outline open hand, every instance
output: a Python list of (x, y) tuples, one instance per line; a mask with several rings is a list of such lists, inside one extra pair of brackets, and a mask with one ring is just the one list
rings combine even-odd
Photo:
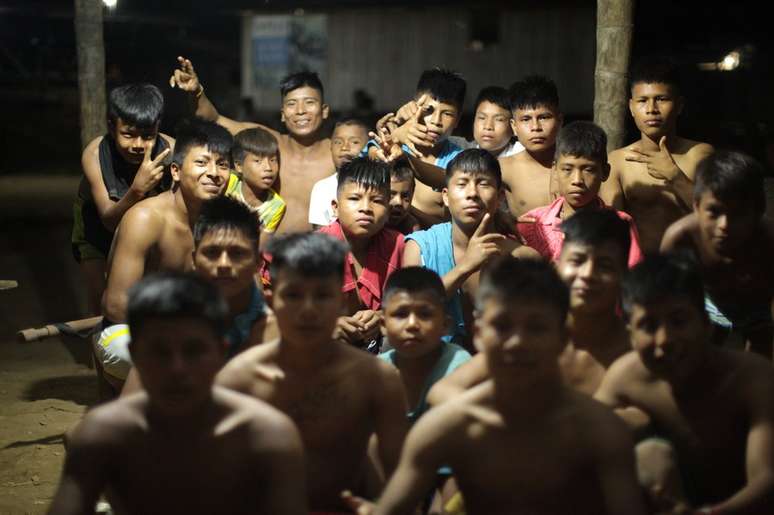
[(667, 146), (667, 137), (663, 135), (659, 142), (659, 151), (645, 151), (635, 147), (630, 147), (625, 155), (625, 160), (631, 162), (645, 163), (648, 174), (657, 179), (668, 181), (672, 181), (682, 172), (674, 160)]
[(427, 135), (427, 128), (424, 123), (423, 117), (428, 109), (428, 99), (427, 95), (423, 95), (416, 103), (417, 110), (413, 114), (405, 123), (393, 131), (392, 136), (394, 141), (398, 144), (405, 144), (415, 157), (423, 157), (423, 154), (416, 147), (431, 147), (435, 144)]
[(200, 83), (191, 61), (179, 55), (177, 59), (178, 60), (179, 68), (175, 69), (174, 72), (169, 81), (170, 87), (177, 87), (182, 90), (189, 93), (198, 93), (202, 87)]

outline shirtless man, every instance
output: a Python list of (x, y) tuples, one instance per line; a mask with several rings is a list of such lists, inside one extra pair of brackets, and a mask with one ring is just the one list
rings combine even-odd
[(302, 445), (298, 432), (288, 417), (267, 404), (211, 384), (224, 358), (225, 305), (214, 286), (192, 276), (169, 274), (146, 278), (130, 290), (128, 316), (133, 338), (131, 352), (146, 390), (90, 410), (68, 439), (68, 450), (60, 482), (49, 513), (59, 515), (94, 513), (94, 505), (101, 493), (106, 493), (116, 514), (162, 513), (211, 514), (306, 514)]
[[(569, 301), (567, 289), (549, 263), (503, 257), (484, 272), (477, 296), (478, 317), (475, 327), (475, 340), (491, 371), (491, 378), (427, 413), (416, 422), (407, 439), (398, 468), (390, 480), (373, 513), (380, 514), (410, 514), (434, 484), (437, 468), (446, 464), (454, 471), (468, 514), (612, 514), (639, 515), (645, 513), (636, 479), (632, 437), (615, 415), (590, 398), (564, 386), (556, 361), (566, 343), (565, 322)], [(359, 500), (348, 498), (356, 506)]]
[(394, 470), (407, 427), (406, 417), (407, 405), (398, 373), (387, 363), (354, 347), (333, 340), (332, 335), (343, 306), (342, 282), (346, 249), (343, 243), (321, 233), (289, 235), (273, 240), (270, 249), (272, 256), (271, 270), (273, 287), (268, 297), (279, 325), (281, 338), (247, 350), (230, 361), (219, 374), (216, 383), (264, 400), (289, 415), (299, 428), (305, 449), (308, 502), (312, 511), (345, 511), (339, 493), (346, 488), (369, 496), (379, 494), (380, 487), (366, 484), (368, 464), (367, 447), (371, 434), (376, 434), (381, 462), (388, 475)]
[(196, 108), (196, 115), (216, 122), (235, 134), (246, 128), (260, 127), (272, 133), (278, 141), (281, 159), (279, 181), (275, 183), (287, 206), (284, 218), (276, 233), (311, 230), (308, 222), (309, 202), (312, 188), (316, 182), (330, 175), (335, 168), (331, 156), (331, 141), (322, 134), (322, 124), (329, 114), (329, 106), (323, 101), (323, 86), (315, 72), (301, 72), (289, 75), (280, 83), (281, 101), (281, 118), (289, 134), (281, 134), (271, 128), (251, 122), (239, 122), (220, 115), (207, 97), (190, 60), (178, 56), (179, 66), (170, 79), (170, 86), (176, 86), (190, 94)]
[(693, 183), (696, 167), (700, 161), (712, 153), (713, 149), (710, 145), (677, 136), (677, 121), (684, 102), (679, 86), (676, 69), (667, 62), (652, 59), (644, 61), (633, 69), (630, 77), (631, 93), (629, 108), (641, 136), (637, 142), (610, 153), (609, 158), (611, 169), (609, 179), (602, 185), (600, 196), (606, 204), (628, 213), (633, 217), (639, 232), (642, 250), (645, 254), (658, 252), (661, 239), (669, 225), (689, 212), (693, 199)]
[(559, 109), (559, 99), (556, 85), (549, 79), (538, 76), (531, 76), (511, 85), (513, 119), (511, 119), (512, 130), (526, 150), (501, 160), (502, 173), (508, 207), (514, 220), (534, 208), (550, 204), (554, 200), (552, 184), (552, 169), (554, 158), (556, 138), (563, 121), (563, 116)]
[[(624, 281), (623, 306), (628, 318), (633, 351), (623, 356), (610, 367), (596, 395), (597, 399), (617, 409), (635, 406), (651, 416), (654, 437), (644, 441), (637, 448), (640, 481), (649, 489), (660, 511), (673, 509), (676, 500), (685, 499), (682, 513), (753, 514), (774, 513), (774, 378), (770, 362), (752, 354), (729, 350), (710, 344), (711, 328), (704, 306), (704, 289), (699, 271), (692, 262), (685, 262), (673, 257), (653, 256), (631, 271)], [(685, 492), (679, 494), (680, 481)]]
[(230, 152), (233, 139), (226, 130), (214, 123), (200, 120), (192, 120), (181, 125), (178, 132), (173, 161), (170, 167), (173, 183), (172, 189), (138, 203), (125, 214), (117, 232), (108, 261), (109, 272), (103, 302), (104, 330), (94, 347), (97, 356), (104, 366), (108, 381), (116, 388), (128, 375), (130, 361), (125, 345), (119, 345), (122, 339), (128, 338), (126, 327), (120, 327), (126, 319), (127, 290), (145, 275), (156, 270), (191, 270), (194, 244), (192, 230), (204, 201), (222, 194), (227, 184), (231, 163)]
[[(606, 369), (618, 358), (630, 349), (628, 333), (624, 322), (617, 312), (620, 296), (620, 284), (626, 271), (630, 240), (628, 225), (611, 210), (585, 210), (577, 213), (562, 223), (564, 242), (556, 267), (561, 278), (570, 290), (570, 308), (566, 324), (569, 340), (559, 359), (559, 367), (566, 385), (591, 396), (600, 385)], [(485, 356), (478, 354), (470, 361), (436, 384), (427, 397), (432, 404), (437, 405), (484, 381), (490, 377)]]
[(697, 168), (694, 190), (693, 211), (670, 226), (664, 236), (661, 246), (662, 253), (685, 250), (693, 254), (702, 269), (705, 280), (705, 305), (711, 322), (748, 342), (751, 350), (771, 360), (774, 329), (771, 312), (772, 299), (774, 295), (774, 274), (771, 266), (774, 261), (774, 226), (763, 217), (766, 209), (763, 167), (752, 158), (740, 153), (723, 151), (712, 155), (701, 162)]

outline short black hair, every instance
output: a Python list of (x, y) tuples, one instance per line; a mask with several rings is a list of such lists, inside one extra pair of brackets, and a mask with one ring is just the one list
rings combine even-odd
[(480, 282), (476, 296), (476, 306), (480, 310), (488, 299), (495, 297), (505, 302), (510, 302), (527, 300), (544, 302), (555, 307), (560, 315), (562, 321), (566, 319), (569, 308), (569, 290), (566, 284), (561, 280), (553, 266), (549, 262), (534, 260), (520, 260), (511, 256), (504, 256), (493, 259), (489, 265), (482, 270)]
[(576, 121), (562, 127), (557, 135), (555, 153), (555, 159), (557, 162), (562, 155), (568, 155), (576, 157), (589, 159), (595, 161), (606, 164), (608, 162), (607, 151), (607, 136), (604, 130), (595, 123), (588, 121)]
[(302, 71), (300, 72), (292, 73), (283, 78), (280, 84), (280, 88), (281, 98), (284, 99), (286, 95), (292, 91), (302, 87), (310, 87), (319, 91), (321, 99), (322, 100), (324, 96), (324, 90), (323, 85), (317, 73), (310, 71)]
[(259, 216), (245, 204), (233, 198), (224, 196), (219, 196), (205, 201), (202, 205), (200, 213), (193, 230), (194, 245), (196, 249), (207, 234), (220, 230), (241, 232), (252, 243), (257, 257), (258, 251), (258, 242), (260, 227)]
[(559, 97), (557, 88), (554, 82), (550, 79), (543, 76), (535, 75), (528, 76), (512, 84), (509, 89), (511, 97), (511, 108), (514, 112), (517, 109), (526, 109), (535, 108), (541, 106), (551, 106), (559, 110)]
[(234, 144), (232, 150), (233, 162), (243, 163), (247, 153), (251, 153), (259, 157), (268, 156), (279, 156), (279, 151), (277, 139), (268, 131), (259, 127), (242, 130), (234, 136)]
[(448, 164), (446, 170), (446, 182), (447, 186), (455, 173), (460, 173), (474, 175), (484, 174), (489, 175), (494, 178), (496, 186), (500, 188), (502, 184), (502, 174), (500, 165), (497, 159), (489, 152), (483, 149), (467, 149), (456, 155)]
[(163, 272), (147, 276), (130, 288), (128, 293), (127, 320), (134, 342), (142, 332), (147, 321), (153, 319), (193, 318), (204, 322), (210, 327), (217, 338), (222, 338), (226, 331), (226, 318), (228, 310), (226, 303), (216, 287), (209, 282), (190, 273), (172, 272)]
[(390, 169), (389, 165), (381, 161), (372, 160), (367, 157), (358, 157), (344, 164), (338, 172), (338, 178), (337, 193), (340, 192), (344, 185), (348, 183), (355, 183), (367, 189), (374, 189), (388, 194), (390, 186)]
[(673, 59), (663, 56), (646, 56), (637, 61), (630, 69), (629, 80), (629, 88), (630, 96), (634, 85), (641, 83), (659, 83), (668, 85), (672, 87), (679, 96), (682, 92), (682, 83), (681, 72), (677, 64)]
[(670, 254), (648, 256), (625, 275), (622, 285), (623, 310), (627, 316), (631, 316), (634, 305), (647, 305), (657, 303), (669, 297), (684, 297), (705, 316), (705, 294), (703, 280), (697, 263), (683, 255)]
[(742, 200), (751, 204), (756, 213), (763, 214), (766, 209), (766, 197), (764, 187), (764, 170), (761, 164), (749, 155), (740, 152), (728, 151), (718, 151), (708, 156), (698, 164), (695, 177), (694, 190), (694, 200), (698, 201), (705, 191), (709, 191), (720, 200), (725, 201), (732, 199)]
[(496, 105), (506, 110), (511, 111), (511, 101), (509, 92), (505, 88), (498, 86), (489, 86), (482, 89), (479, 93), (475, 101), (474, 108), (474, 114), (482, 102), (486, 101)]
[(290, 233), (273, 238), (268, 245), (268, 252), (271, 256), (270, 273), (272, 284), (275, 285), (281, 269), (290, 269), (306, 277), (313, 277), (322, 278), (333, 277), (343, 280), (345, 259), (349, 249), (343, 242), (323, 233), (315, 232), (313, 233)]
[(183, 119), (177, 126), (175, 147), (172, 162), (180, 167), (192, 146), (206, 146), (211, 152), (228, 159), (232, 165), (231, 154), (233, 143), (233, 138), (227, 130), (218, 124), (198, 118)]
[(162, 116), (164, 107), (164, 98), (158, 87), (145, 83), (129, 84), (117, 87), (110, 91), (108, 99), (108, 120), (114, 124), (119, 118), (127, 124), (140, 128), (151, 128), (159, 122)]
[(391, 180), (402, 181), (410, 181), (413, 189), (414, 181), (414, 173), (409, 162), (406, 158), (399, 158), (392, 163), (390, 167), (390, 176)]
[(614, 243), (621, 250), (621, 258), (625, 269), (628, 262), (631, 243), (630, 227), (628, 223), (622, 219), (612, 209), (581, 209), (560, 224), (560, 228), (564, 235), (563, 245), (571, 243), (593, 246), (598, 246), (608, 242)]
[(432, 68), (424, 71), (421, 75), (416, 88), (416, 93), (419, 95), (426, 93), (431, 97), (439, 102), (449, 103), (455, 105), (461, 114), (463, 108), (466, 92), (466, 82), (461, 74), (453, 70), (438, 68)]
[(390, 275), (385, 285), (382, 300), (383, 305), (388, 301), (389, 297), (396, 293), (403, 292), (410, 294), (415, 294), (428, 292), (436, 298), (439, 304), (444, 305), (447, 299), (444, 286), (440, 277), (436, 272), (425, 267), (415, 266), (401, 268)]
[(364, 121), (360, 119), (355, 117), (347, 116), (337, 120), (334, 126), (334, 130), (340, 126), (354, 126), (361, 127), (367, 134), (369, 130), (368, 125)]

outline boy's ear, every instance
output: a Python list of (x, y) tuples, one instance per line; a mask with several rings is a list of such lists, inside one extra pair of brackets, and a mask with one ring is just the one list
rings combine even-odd
[(448, 203), (448, 188), (444, 187), (442, 190), (442, 198), (444, 206), (448, 208), (449, 204)]
[(483, 348), (480, 342), (480, 332), (481, 328), (480, 313), (474, 310), (474, 318), (475, 316), (473, 327), (473, 344), (475, 349), (479, 352), (483, 352)]
[(380, 332), (382, 336), (386, 338), (387, 334), (385, 322), (385, 318), (386, 317), (382, 316), (379, 323), (380, 327)]
[(605, 162), (602, 167), (601, 174), (601, 182), (605, 182), (609, 177), (611, 169), (609, 162)]
[(330, 109), (329, 105), (324, 103), (322, 105), (322, 116), (323, 120), (327, 119), (329, 117)]
[(684, 108), (685, 102), (684, 103), (685, 97), (681, 96), (679, 96), (677, 100), (677, 115), (681, 114)]
[(180, 182), (180, 168), (176, 163), (172, 162), (169, 167), (171, 176), (174, 182)]
[(332, 199), (331, 202), (332, 213), (334, 217), (338, 218), (338, 204), (336, 199)]
[(234, 169), (237, 173), (241, 175), (242, 173), (242, 163), (240, 162), (234, 161), (233, 164), (234, 165)]
[(514, 135), (516, 134), (516, 125), (517, 127), (515, 116), (513, 112), (509, 121), (509, 124)]

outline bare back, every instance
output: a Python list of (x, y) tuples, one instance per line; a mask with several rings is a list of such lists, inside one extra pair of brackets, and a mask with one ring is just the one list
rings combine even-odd
[(499, 160), (502, 168), (502, 177), (508, 205), (511, 215), (516, 219), (530, 210), (539, 207), (549, 205), (554, 199), (552, 192), (552, 172), (550, 167), (546, 168), (533, 158), (528, 152), (525, 151)]

